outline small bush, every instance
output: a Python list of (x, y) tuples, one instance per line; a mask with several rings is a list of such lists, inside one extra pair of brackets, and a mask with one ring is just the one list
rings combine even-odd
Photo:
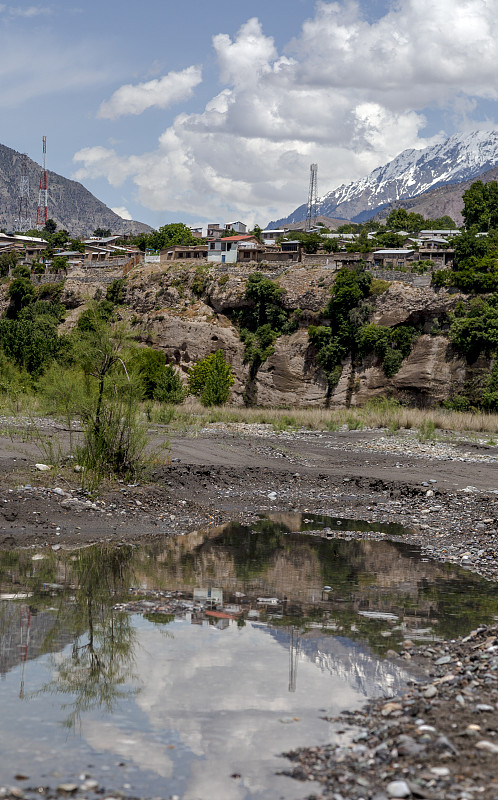
[(423, 443), (429, 442), (433, 442), (436, 440), (435, 429), (435, 423), (430, 419), (422, 422), (422, 423), (418, 431), (418, 440)]
[(106, 291), (106, 300), (116, 305), (121, 305), (125, 303), (126, 299), (126, 283), (124, 279), (117, 279), (112, 282), (108, 287)]
[(370, 287), (370, 296), (379, 296), (385, 293), (389, 288), (391, 286), (391, 282), (380, 279), (373, 278)]
[(188, 381), (188, 391), (199, 398), (202, 404), (206, 406), (219, 405), (227, 402), (230, 396), (230, 389), (234, 382), (231, 366), (227, 364), (222, 349), (217, 351), (200, 360), (189, 370)]
[(471, 407), (471, 403), (468, 397), (461, 395), (455, 395), (451, 398), (449, 398), (442, 403), (443, 407), (449, 410), (464, 412), (469, 411)]
[(153, 398), (160, 402), (174, 405), (183, 403), (186, 394), (183, 385), (179, 376), (172, 366), (168, 364), (161, 371), (157, 377), (153, 393)]

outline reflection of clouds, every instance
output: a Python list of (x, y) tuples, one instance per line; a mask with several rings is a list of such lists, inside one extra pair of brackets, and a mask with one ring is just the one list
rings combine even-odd
[(149, 769), (154, 771), (163, 778), (170, 778), (173, 773), (173, 765), (165, 745), (153, 743), (147, 734), (135, 732), (131, 735), (125, 735), (122, 729), (111, 723), (104, 723), (88, 720), (83, 723), (82, 734), (90, 745), (98, 752), (111, 752), (136, 763), (142, 769)]
[[(174, 732), (186, 748), (201, 759), (192, 759), (187, 771), (189, 775), (184, 800), (215, 797), (219, 800), (236, 800), (247, 797), (274, 797), (277, 756), (283, 751), (300, 745), (328, 741), (329, 726), (318, 718), (318, 709), (325, 707), (332, 712), (357, 706), (362, 697), (344, 681), (335, 679), (305, 659), (300, 660), (296, 693), (288, 693), (289, 671), (289, 652), (270, 637), (263, 635), (261, 629), (248, 625), (240, 631), (235, 625), (222, 632), (206, 626), (194, 628), (186, 623), (175, 623), (173, 639), (163, 640), (153, 628), (139, 630), (141, 648), (137, 652), (137, 668), (144, 684), (135, 701), (147, 715), (155, 733), (164, 731), (167, 746), (168, 732)], [(287, 798), (303, 796), (302, 787), (281, 777)], [(300, 721), (283, 723), (280, 719), (298, 717)], [(241, 773), (241, 781), (230, 778), (231, 773)], [(135, 748), (134, 761), (139, 761)]]

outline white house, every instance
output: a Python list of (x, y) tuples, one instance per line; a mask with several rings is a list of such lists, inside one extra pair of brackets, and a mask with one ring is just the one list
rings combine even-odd
[(256, 247), (261, 245), (258, 240), (254, 235), (235, 235), (237, 236), (223, 237), (218, 240), (209, 242), (208, 258), (208, 262), (221, 263), (236, 263), (238, 256), (238, 248), (242, 245), (246, 248), (252, 244)]
[(240, 221), (225, 224), (227, 230), (233, 230), (239, 234), (247, 234), (247, 225)]

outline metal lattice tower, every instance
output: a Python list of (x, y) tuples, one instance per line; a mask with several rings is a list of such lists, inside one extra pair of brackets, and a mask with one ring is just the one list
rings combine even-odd
[(31, 220), (29, 213), (29, 197), (30, 193), (29, 188), (29, 183), (27, 159), (27, 155), (23, 153), (21, 160), (21, 175), (19, 187), (18, 210), (18, 215), (16, 221), (16, 230), (21, 233), (25, 232), (32, 227)]
[(46, 158), (46, 136), (42, 136), (43, 150), (43, 163), (40, 176), (40, 181), (38, 201), (36, 227), (42, 227), (46, 224), (48, 216), (48, 188), (47, 181)]
[(310, 179), (308, 199), (306, 223), (306, 230), (310, 230), (313, 224), (316, 222), (318, 205), (317, 190), (317, 172), (318, 168), (317, 164), (310, 164)]
[(298, 662), (300, 646), (300, 641), (299, 630), (292, 626), (289, 644), (289, 685), (288, 692), (296, 692)]

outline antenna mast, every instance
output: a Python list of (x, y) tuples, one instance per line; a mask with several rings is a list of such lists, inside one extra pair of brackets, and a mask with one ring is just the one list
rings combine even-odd
[(317, 164), (310, 164), (310, 179), (308, 199), (306, 223), (306, 230), (309, 231), (314, 223), (316, 222), (318, 202), (317, 195)]
[(19, 188), (18, 216), (16, 220), (16, 228), (18, 232), (23, 233), (32, 228), (31, 219), (29, 215), (29, 183), (27, 159), (27, 155), (23, 154), (21, 158), (21, 174)]
[(38, 201), (36, 227), (42, 227), (46, 224), (48, 216), (48, 190), (47, 181), (46, 158), (46, 136), (42, 136), (43, 152), (43, 163), (40, 176), (39, 194)]

